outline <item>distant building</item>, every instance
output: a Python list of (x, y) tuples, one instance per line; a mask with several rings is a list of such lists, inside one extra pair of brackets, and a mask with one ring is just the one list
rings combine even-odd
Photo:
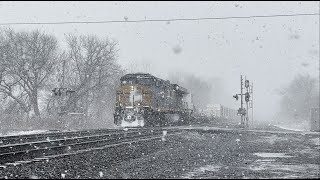
[(220, 104), (208, 104), (205, 109), (204, 112), (206, 115), (206, 116), (213, 117), (224, 118), (233, 120), (236, 119), (237, 115), (237, 111), (233, 109), (226, 107)]

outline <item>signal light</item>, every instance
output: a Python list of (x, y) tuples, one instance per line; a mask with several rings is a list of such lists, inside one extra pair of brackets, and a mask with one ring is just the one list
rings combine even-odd
[(233, 97), (237, 99), (235, 100), (238, 100), (238, 95), (234, 95)]
[(245, 95), (245, 101), (248, 102), (249, 102), (250, 98), (250, 94), (247, 92)]
[(245, 87), (248, 88), (249, 86), (249, 80), (245, 80)]

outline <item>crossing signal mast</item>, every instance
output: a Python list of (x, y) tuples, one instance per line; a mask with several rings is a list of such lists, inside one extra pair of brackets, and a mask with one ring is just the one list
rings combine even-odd
[[(245, 83), (244, 85), (246, 89), (246, 93), (243, 93), (243, 79), (242, 74), (240, 78), (241, 84), (241, 93), (239, 94), (234, 95), (233, 97), (237, 100), (239, 99), (239, 95), (240, 96), (241, 102), (241, 106), (238, 110), (238, 112), (237, 114), (241, 116), (241, 122), (240, 124), (241, 128), (248, 128), (249, 126), (249, 116), (248, 114), (249, 108), (252, 108), (252, 120), (253, 118), (253, 108), (252, 97), (250, 101), (250, 98), (253, 94), (253, 84), (250, 86), (249, 82), (250, 81), (245, 79)], [(245, 109), (243, 106), (243, 96), (245, 97), (246, 107)]]

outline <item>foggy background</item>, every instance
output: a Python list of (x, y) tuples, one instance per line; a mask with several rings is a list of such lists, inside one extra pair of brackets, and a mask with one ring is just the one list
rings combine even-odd
[[(300, 74), (314, 80), (313, 96), (305, 101), (316, 100), (319, 93), (319, 63), (319, 16), (297, 16), (295, 17), (278, 17), (216, 20), (159, 22), (90, 24), (34, 25), (14, 25), (0, 26), (0, 28), (10, 28), (16, 31), (31, 31), (37, 29), (57, 37), (59, 43), (62, 49), (68, 47), (65, 38), (68, 34), (82, 35), (93, 34), (100, 38), (108, 37), (118, 42), (117, 62), (127, 72), (147, 72), (163, 79), (168, 79), (174, 82), (182, 82), (181, 78), (189, 77), (202, 86), (196, 86), (193, 90), (198, 97), (198, 106), (203, 107), (207, 104), (221, 103), (236, 110), (241, 104), (231, 96), (240, 92), (240, 75), (244, 75), (253, 83), (254, 91), (254, 114), (256, 121), (277, 122), (292, 117), (278, 115), (285, 110), (280, 108), (283, 103), (284, 92)], [(319, 2), (0, 2), (0, 23), (23, 22), (93, 21), (112, 20), (127, 20), (185, 18), (219, 17), (307, 13), (319, 13)], [(293, 115), (298, 123), (301, 118), (306, 120), (306, 116), (297, 117)], [(318, 101), (308, 104), (311, 106), (318, 105)], [(184, 86), (193, 86), (185, 82)], [(298, 90), (304, 89), (302, 85)], [(112, 102), (112, 95), (109, 101)]]

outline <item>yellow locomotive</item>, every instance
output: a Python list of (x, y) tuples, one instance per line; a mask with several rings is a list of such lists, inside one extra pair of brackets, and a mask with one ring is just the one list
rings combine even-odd
[(170, 81), (165, 81), (150, 74), (140, 73), (135, 73), (133, 74), (126, 74), (120, 78), (121, 84), (116, 93), (116, 104), (114, 116), (114, 122), (117, 126), (126, 127), (164, 126), (188, 124), (192, 116), (194, 109), (191, 93), (186, 89), (176, 84), (171, 84)]

